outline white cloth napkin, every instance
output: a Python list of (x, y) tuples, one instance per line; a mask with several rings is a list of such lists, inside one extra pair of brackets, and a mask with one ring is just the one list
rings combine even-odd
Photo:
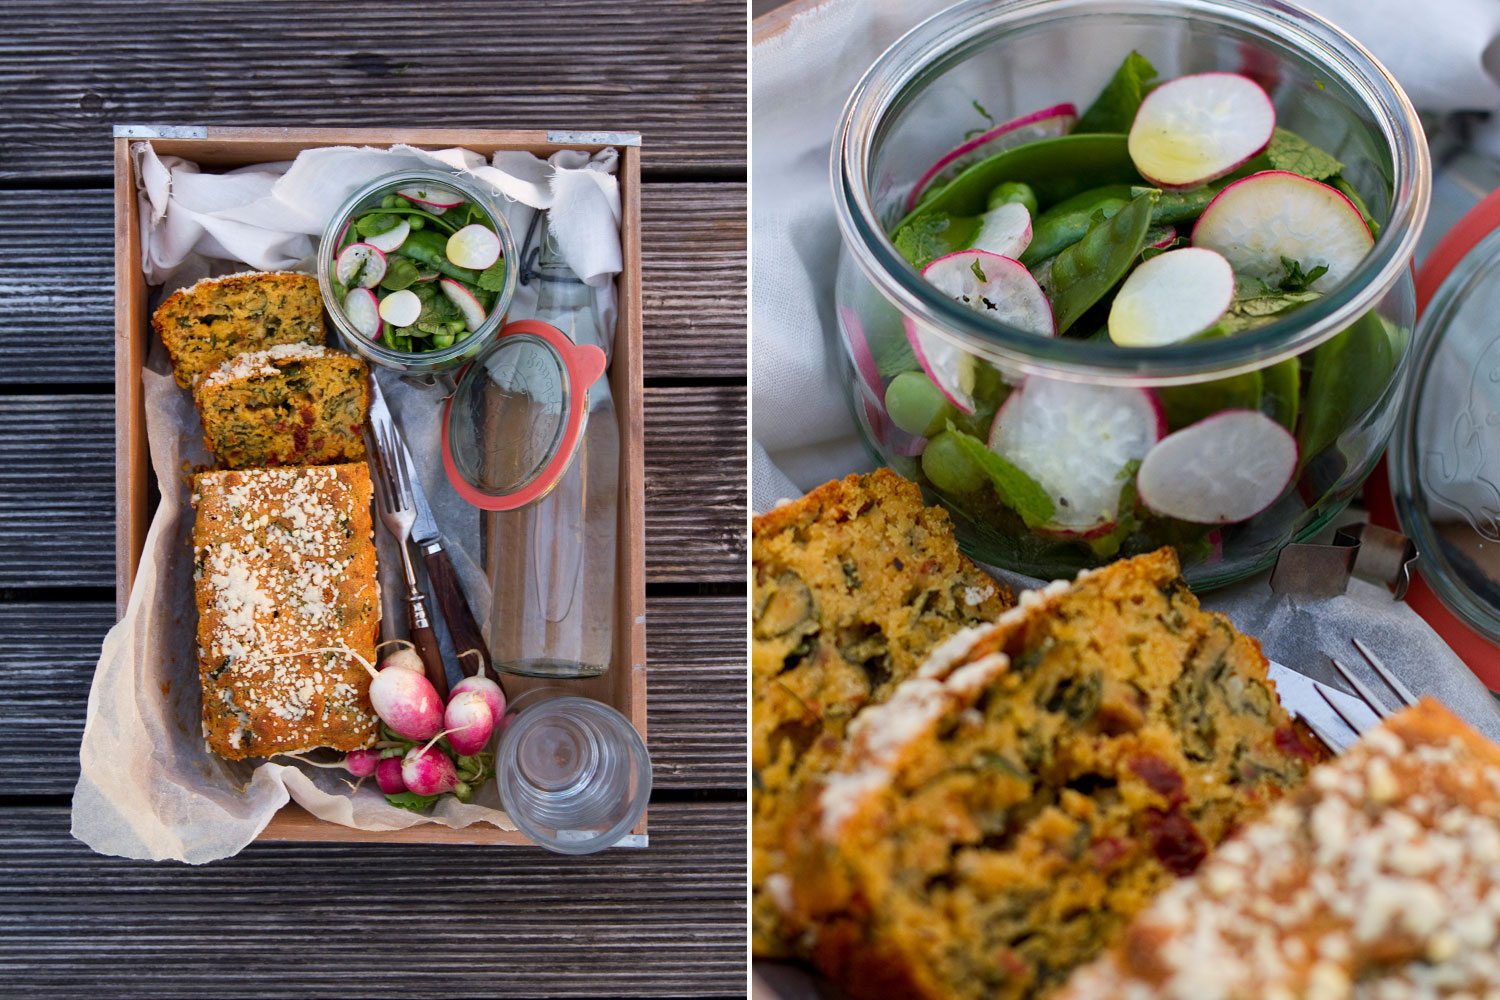
[[(835, 331), (834, 281), (840, 246), (829, 180), (829, 149), (847, 97), (866, 69), (902, 33), (949, 5), (949, 0), (830, 0), (793, 18), (785, 30), (754, 45), (752, 80), (752, 414), (752, 505), (766, 511), (780, 498), (800, 495), (823, 481), (874, 466), (854, 431), (831, 341)], [(1357, 581), (1345, 597), (1305, 603), (1271, 595), (1263, 576), (1216, 593), (1206, 602), (1264, 641), (1269, 655), (1297, 669), (1322, 674), (1324, 653), (1347, 654), (1349, 636), (1360, 635), (1389, 658), (1415, 690), (1433, 691), (1489, 733), (1500, 738), (1500, 718), (1483, 687), (1421, 619), (1405, 605)], [(1420, 5), (1401, 0), (1310, 0), (1304, 5), (1346, 29), (1388, 66), (1421, 111), (1500, 110), (1500, 89), (1492, 72), (1500, 61), (1490, 50), (1500, 38), (1500, 0), (1434, 0)], [(1030, 582), (1007, 575), (1018, 586)]]
[[(161, 494), (125, 615), (105, 638), (89, 698), (72, 814), (72, 834), (102, 854), (200, 863), (235, 854), (251, 841), (289, 798), (324, 820), (369, 830), (391, 830), (432, 821), (456, 828), (482, 820), (513, 830), (492, 781), (481, 787), (470, 805), (446, 797), (426, 816), (389, 806), (370, 780), (354, 795), (339, 773), (278, 759), (257, 764), (226, 761), (205, 750), (201, 734), (190, 554), (192, 516), (183, 469), (210, 464), (190, 394), (175, 385), (162, 344), (154, 342), (143, 377), (149, 450)], [(568, 266), (592, 285), (602, 330), (614, 329), (614, 276), (622, 269), (617, 153), (563, 150), (545, 162), (525, 152), (498, 152), (490, 164), (473, 151), (335, 147), (308, 150), (291, 162), (262, 164), (214, 175), (177, 156), (158, 157), (147, 143), (136, 143), (131, 150), (141, 191), (142, 265), (148, 282), (165, 294), (203, 277), (247, 269), (311, 271), (317, 240), (335, 210), (356, 188), (385, 173), (415, 167), (465, 171), (492, 189), (520, 248), (539, 211)], [(456, 569), (482, 624), (492, 598), (479, 556), (479, 512), (456, 496), (438, 461), (442, 389), (409, 385), (383, 370), (376, 375), (412, 453)], [(377, 528), (385, 636), (405, 633), (399, 565), (393, 540)], [(534, 315), (536, 282), (519, 286), (508, 315), (514, 320)], [(439, 621), (447, 662), (456, 660)]]

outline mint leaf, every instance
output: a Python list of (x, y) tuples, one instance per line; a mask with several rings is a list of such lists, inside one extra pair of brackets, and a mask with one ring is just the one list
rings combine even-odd
[(1088, 540), (1088, 544), (1097, 557), (1104, 559), (1115, 557), (1126, 540), (1139, 526), (1135, 513), (1138, 497), (1136, 474), (1141, 463), (1139, 459), (1132, 459), (1123, 466), (1115, 479), (1123, 481), (1118, 507), (1118, 518), (1114, 527), (1109, 533)]
[(1131, 51), (1104, 89), (1080, 119), (1074, 129), (1074, 133), (1128, 133), (1143, 99), (1156, 73), (1154, 66), (1137, 52)]
[(955, 217), (941, 211), (920, 216), (904, 225), (895, 235), (893, 241), (898, 252), (919, 270), (937, 258), (967, 247), (978, 227), (977, 219)]
[(1295, 133), (1281, 128), (1276, 128), (1266, 150), (1266, 155), (1273, 169), (1288, 171), (1313, 180), (1322, 181), (1342, 173), (1343, 164), (1331, 155), (1309, 143)]
[(380, 235), (393, 229), (399, 224), (400, 220), (396, 215), (383, 213), (363, 216), (356, 224), (355, 228), (359, 234), (366, 237)]
[(1286, 256), (1281, 256), (1281, 261), (1286, 273), (1277, 286), (1282, 292), (1294, 293), (1307, 291), (1308, 287), (1328, 272), (1327, 265), (1319, 265), (1304, 273), (1301, 263)]
[(420, 795), (410, 792), (402, 792), (394, 794), (388, 794), (384, 797), (388, 803), (399, 808), (407, 809), (416, 812), (423, 812), (430, 808), (441, 796), (437, 795)]
[(497, 292), (502, 290), (505, 282), (506, 268), (505, 260), (501, 258), (480, 274), (477, 283), (479, 288), (486, 291)]
[(987, 278), (984, 272), (981, 268), (980, 259), (976, 256), (971, 263), (971, 271), (980, 282), (987, 282)]
[(958, 430), (950, 420), (947, 428), (955, 437), (964, 453), (984, 471), (990, 479), (1002, 503), (1016, 511), (1029, 528), (1049, 522), (1055, 512), (1055, 506), (1051, 498), (1032, 477), (1001, 456), (993, 452), (981, 440)]

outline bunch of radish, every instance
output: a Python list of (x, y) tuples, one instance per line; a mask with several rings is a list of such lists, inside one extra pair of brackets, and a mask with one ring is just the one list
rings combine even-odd
[(421, 659), (410, 644), (398, 639), (399, 648), (380, 662), (378, 670), (361, 660), (371, 675), (369, 698), (382, 723), (382, 738), (372, 750), (357, 750), (346, 756), (345, 767), (358, 778), (373, 775), (390, 804), (421, 811), (447, 793), (462, 801), (470, 801), (475, 787), (493, 775), (492, 755), (485, 750), (505, 714), (505, 695), (496, 681), (481, 674), (465, 678), (453, 686), (445, 706), (426, 677)]
[[(1302, 296), (1294, 304), (1331, 290), (1354, 273), (1375, 243), (1365, 211), (1332, 183), (1342, 165), (1318, 150), (1333, 169), (1258, 169), (1258, 155), (1278, 166), (1276, 110), (1261, 84), (1239, 73), (1211, 72), (1184, 76), (1138, 90), (1133, 118), (1112, 118), (1113, 125), (1083, 124), (1073, 105), (1058, 105), (989, 129), (946, 154), (921, 175), (907, 201), (910, 214), (891, 235), (933, 234), (922, 251), (902, 249), (929, 284), (960, 304), (1013, 330), (1045, 338), (1067, 335), (1069, 325), (1098, 303), (1094, 330), (1073, 330), (1127, 348), (1156, 348), (1247, 329), (1242, 317), (1270, 316), (1239, 304), (1255, 286)], [(999, 398), (980, 399), (985, 362), (952, 337), (908, 315), (906, 335), (919, 365), (952, 407), (967, 417), (995, 411), (978, 472), (937, 477), (942, 462), (923, 460), (930, 480), (962, 484), (993, 481), (1003, 501), (1017, 474), (1044, 493), (1053, 513), (1042, 522), (1027, 515), (1027, 525), (1043, 536), (1091, 539), (1114, 530), (1132, 478), (1135, 498), (1148, 513), (1207, 526), (1247, 521), (1276, 502), (1288, 490), (1303, 460), (1293, 427), (1228, 399), (1218, 410), (1170, 432), (1155, 390), (1028, 376)], [(1202, 209), (1140, 223), (1123, 253), (1111, 258), (1107, 220), (1124, 207), (1102, 209), (1058, 252), (1056, 215), (1037, 216), (1037, 199), (1008, 201), (1000, 186), (1026, 188), (1051, 176), (1026, 163), (1028, 143), (1060, 150), (1080, 132), (1111, 132), (1129, 155), (1123, 173), (1107, 182), (1130, 192), (1116, 206), (1157, 198), (1201, 196)], [(1039, 219), (1053, 228), (1037, 238), (1051, 256), (1023, 265)], [(979, 177), (992, 186), (986, 212), (967, 215)], [(1133, 53), (1120, 73), (1152, 67)], [(932, 423), (902, 429), (909, 433), (942, 434)]]

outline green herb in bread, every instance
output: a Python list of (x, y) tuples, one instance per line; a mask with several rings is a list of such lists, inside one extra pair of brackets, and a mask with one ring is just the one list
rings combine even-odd
[(168, 350), (178, 385), (188, 389), (202, 372), (213, 370), (233, 356), (290, 343), (324, 344), (323, 303), (316, 277), (290, 272), (248, 272), (203, 280), (168, 297), (153, 314), (152, 326)]

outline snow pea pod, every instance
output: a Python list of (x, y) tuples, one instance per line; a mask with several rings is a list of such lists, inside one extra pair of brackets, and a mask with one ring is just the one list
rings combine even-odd
[(1125, 134), (1098, 133), (1045, 139), (1008, 149), (974, 164), (925, 200), (895, 227), (896, 233), (915, 220), (929, 214), (944, 213), (954, 216), (978, 216), (986, 210), (989, 193), (1006, 180), (1030, 185), (1041, 205), (1049, 205), (1086, 190), (1109, 184), (1142, 184), (1128, 152)]
[(1112, 217), (1135, 196), (1130, 185), (1111, 185), (1085, 191), (1056, 204), (1034, 219), (1032, 240), (1019, 260), (1029, 268), (1081, 239), (1095, 223), (1097, 214), (1102, 212), (1104, 218)]
[(401, 253), (419, 263), (424, 264), (463, 282), (467, 285), (477, 287), (480, 277), (479, 271), (457, 266), (448, 259), (446, 252), (447, 238), (442, 234), (426, 229), (410, 232), (401, 246)]
[[(1191, 190), (1176, 192), (1162, 192), (1152, 219), (1153, 225), (1167, 225), (1196, 219), (1219, 192), (1232, 181), (1226, 178)], [(1136, 187), (1131, 190), (1131, 197), (1137, 196), (1150, 188)]]
[(1050, 292), (1058, 334), (1063, 333), (1128, 273), (1142, 249), (1159, 193), (1152, 188), (1135, 198), (1113, 216), (1094, 224), (1081, 239), (1059, 253), (1051, 265)]
[(1306, 387), (1305, 401), (1297, 432), (1301, 461), (1305, 463), (1332, 444), (1354, 423), (1366, 414), (1383, 395), (1390, 381), (1405, 345), (1403, 334), (1372, 310), (1312, 352)]

